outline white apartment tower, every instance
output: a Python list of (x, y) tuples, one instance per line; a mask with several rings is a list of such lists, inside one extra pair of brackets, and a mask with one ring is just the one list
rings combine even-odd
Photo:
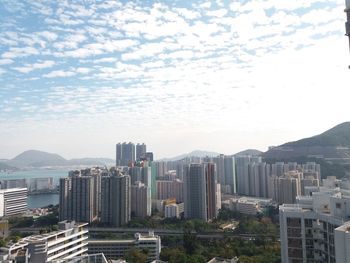
[(307, 196), (298, 196), (296, 199), (296, 204), (285, 204), (280, 207), (280, 227), (281, 253), (282, 263), (298, 262), (303, 263), (311, 262), (318, 263), (350, 263), (349, 251), (350, 243), (350, 221), (346, 221), (350, 218), (350, 186), (349, 182), (341, 182), (333, 178), (328, 178), (323, 181), (323, 187), (306, 187)]

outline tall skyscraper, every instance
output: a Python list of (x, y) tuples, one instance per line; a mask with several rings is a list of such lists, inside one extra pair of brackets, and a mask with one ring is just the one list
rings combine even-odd
[(130, 142), (128, 143), (124, 142), (124, 143), (121, 144), (121, 143), (116, 144), (116, 165), (119, 166), (127, 166), (132, 165), (135, 161), (135, 144), (134, 144)]
[(75, 220), (79, 222), (92, 222), (97, 219), (94, 195), (94, 178), (91, 176), (74, 176), (67, 178), (60, 178), (60, 212), (59, 216), (60, 220)]
[(186, 167), (186, 171), (184, 179), (184, 187), (185, 209), (185, 218), (198, 218), (207, 221), (214, 219), (217, 215), (218, 211), (217, 193), (218, 189), (216, 167), (215, 163), (202, 163), (200, 164), (191, 164)]
[(111, 176), (106, 176), (102, 177), (101, 188), (101, 222), (113, 226), (118, 227), (124, 225), (129, 222), (131, 214), (130, 193), (130, 175), (114, 174)]
[(136, 161), (140, 161), (142, 159), (146, 159), (146, 145), (144, 143), (140, 144), (138, 143), (136, 146)]
[(89, 168), (87, 169), (71, 171), (70, 170), (68, 178), (60, 178), (60, 195), (59, 216), (60, 220), (74, 220), (80, 222), (91, 222), (97, 220), (99, 215), (101, 204), (101, 176), (102, 170), (99, 168)]

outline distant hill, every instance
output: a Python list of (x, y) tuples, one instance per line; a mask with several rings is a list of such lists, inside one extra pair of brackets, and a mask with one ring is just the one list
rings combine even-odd
[(47, 166), (61, 166), (65, 165), (67, 161), (62, 157), (60, 155), (36, 150), (28, 150), (18, 155), (7, 163), (11, 164), (17, 167), (26, 167), (30, 166), (34, 167)]
[(7, 164), (3, 161), (1, 161), (0, 164), (0, 170), (16, 170), (18, 169), (14, 167)]
[(246, 149), (248, 150), (241, 151), (233, 155), (236, 155), (234, 156), (243, 155), (259, 156), (260, 156), (264, 153), (263, 152), (255, 149)]
[(205, 157), (207, 156), (212, 157), (217, 156), (221, 153), (206, 151), (200, 150), (196, 150), (189, 153), (183, 154), (170, 158), (164, 158), (156, 161), (174, 161), (183, 159), (189, 157)]
[(311, 137), (292, 142), (289, 142), (271, 149), (263, 154), (263, 157), (267, 159), (283, 159), (303, 157), (310, 158), (322, 159), (330, 163), (341, 164), (350, 164), (350, 122), (346, 122), (336, 126), (332, 129), (328, 130), (321, 134)]
[[(13, 159), (1, 162), (0, 164), (4, 166), (5, 165), (10, 167), (23, 168), (36, 168), (52, 166), (56, 167), (65, 166), (96, 165), (110, 165), (115, 163), (115, 160), (106, 158), (86, 158), (67, 160), (61, 156), (57, 154), (51, 153), (35, 150), (28, 150), (18, 155)], [(3, 168), (6, 169), (11, 169), (9, 168)]]

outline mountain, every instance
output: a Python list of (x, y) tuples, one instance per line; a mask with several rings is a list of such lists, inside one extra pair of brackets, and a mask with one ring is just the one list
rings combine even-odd
[(189, 153), (183, 154), (170, 158), (164, 158), (157, 161), (174, 161), (183, 159), (189, 157), (202, 157), (211, 156), (209, 157), (217, 156), (220, 154), (216, 152), (205, 151), (201, 150), (196, 150)]
[(334, 127), (318, 135), (292, 142), (289, 142), (271, 149), (263, 154), (263, 157), (267, 159), (284, 159), (301, 157), (322, 159), (330, 163), (341, 164), (350, 164), (350, 122), (345, 122)]
[(244, 155), (259, 156), (260, 156), (264, 153), (263, 152), (255, 149), (246, 149), (248, 150), (241, 151), (233, 155), (236, 155), (234, 156)]
[(67, 160), (61, 156), (57, 154), (51, 153), (35, 150), (28, 150), (18, 155), (14, 158), (10, 160), (0, 162), (0, 170), (2, 166), (6, 167), (4, 169), (11, 169), (4, 166), (4, 165), (19, 168), (35, 168), (53, 166), (57, 167), (62, 166), (77, 166), (84, 165), (88, 166), (99, 165), (110, 165), (115, 163), (115, 160), (106, 158), (86, 158)]

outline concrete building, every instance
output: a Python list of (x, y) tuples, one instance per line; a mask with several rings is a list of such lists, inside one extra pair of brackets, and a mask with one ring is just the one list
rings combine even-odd
[(4, 189), (0, 190), (0, 217), (2, 217), (6, 216), (6, 217), (25, 213), (27, 210), (27, 188), (13, 188), (9, 189)]
[(142, 144), (138, 143), (136, 146), (136, 161), (140, 161), (146, 159), (146, 146), (143, 142)]
[(49, 191), (54, 189), (53, 180), (53, 178), (52, 177), (49, 177), (45, 178), (30, 178), (29, 185), (29, 191), (32, 192)]
[(26, 179), (8, 179), (4, 180), (1, 180), (0, 183), (1, 187), (0, 188), (2, 189), (19, 188), (27, 188), (27, 186)]
[(224, 156), (224, 161), (225, 177), (226, 189), (228, 189), (224, 192), (231, 194), (233, 194), (237, 192), (236, 181), (236, 175), (235, 160), (233, 156)]
[(183, 190), (184, 188), (182, 180), (176, 179), (171, 181), (159, 180), (156, 181), (157, 187), (157, 198), (158, 200), (162, 200), (171, 198), (175, 198), (177, 202), (182, 202), (184, 201), (184, 197)]
[(180, 218), (180, 213), (179, 206), (176, 204), (168, 204), (170, 205), (166, 205), (164, 210), (164, 214), (165, 218)]
[(97, 219), (97, 217), (94, 199), (95, 192), (94, 191), (94, 178), (91, 176), (74, 176), (67, 178), (60, 178), (60, 187), (59, 220), (75, 220), (81, 222), (92, 222)]
[(129, 222), (131, 215), (131, 205), (130, 200), (131, 196), (130, 189), (130, 176), (121, 174), (114, 174), (111, 176), (106, 176), (102, 177), (101, 190), (101, 222), (111, 226), (119, 227)]
[(154, 235), (151, 231), (148, 235), (142, 235), (138, 233), (135, 234), (135, 239), (125, 240), (89, 240), (88, 249), (89, 254), (103, 253), (108, 260), (116, 260), (120, 258), (123, 258), (128, 251), (133, 248), (139, 249), (148, 251), (148, 257), (147, 262), (151, 262), (151, 261), (159, 259), (159, 257), (161, 250), (161, 240), (159, 236)]
[(246, 196), (242, 197), (234, 197), (227, 200), (223, 201), (223, 206), (233, 211), (236, 211), (243, 214), (254, 215), (255, 215), (264, 211), (262, 210), (272, 204), (272, 199), (268, 199), (249, 197), (244, 197)]
[(237, 193), (241, 195), (249, 195), (249, 174), (248, 165), (256, 159), (249, 155), (240, 155), (235, 157), (236, 167), (236, 175)]
[(131, 214), (132, 214), (136, 217), (144, 218), (148, 216), (151, 216), (152, 209), (151, 204), (152, 204), (151, 199), (151, 188), (147, 186), (139, 181), (137, 181), (133, 186), (132, 184), (130, 188), (131, 194)]
[(186, 167), (184, 182), (185, 218), (195, 218), (202, 219), (206, 221), (210, 221), (216, 217), (219, 209), (217, 200), (218, 196), (218, 185), (217, 180), (216, 165), (213, 163), (203, 163), (199, 164), (191, 164)]
[(9, 259), (14, 259), (19, 256), (28, 261), (23, 261), (23, 262), (34, 263), (45, 262), (49, 262), (57, 260), (61, 260), (70, 259), (87, 253), (87, 248), (88, 230), (86, 229), (87, 223), (76, 223), (73, 221), (63, 221), (58, 224), (59, 230), (45, 234), (35, 235), (29, 236), (20, 240), (19, 242), (9, 245), (4, 249), (9, 257)]
[(128, 173), (130, 176), (131, 181), (131, 185), (134, 185), (135, 183), (135, 182), (139, 181), (143, 183), (147, 186), (151, 187), (152, 174), (151, 167), (146, 166), (144, 167), (134, 166), (128, 168)]
[[(350, 217), (350, 187), (346, 181), (343, 185), (347, 188), (336, 187), (332, 187), (340, 182), (334, 178), (328, 178), (323, 181), (323, 187), (306, 187), (306, 192), (310, 194), (307, 196), (298, 196), (296, 200), (296, 204), (285, 204), (280, 207), (280, 227), (281, 253), (282, 263), (297, 262), (305, 262), (350, 263), (349, 250), (349, 232), (350, 222), (348, 221)], [(309, 188), (313, 190), (311, 193)]]
[(146, 160), (150, 162), (153, 162), (154, 158), (153, 152), (146, 152)]
[(288, 204), (292, 204), (296, 202), (296, 197), (301, 194), (300, 179), (301, 181), (302, 175), (302, 174), (296, 171), (291, 172), (285, 173), (285, 175), (280, 177), (274, 177), (274, 184), (275, 194), (274, 199), (277, 203), (281, 204), (285, 203)]

